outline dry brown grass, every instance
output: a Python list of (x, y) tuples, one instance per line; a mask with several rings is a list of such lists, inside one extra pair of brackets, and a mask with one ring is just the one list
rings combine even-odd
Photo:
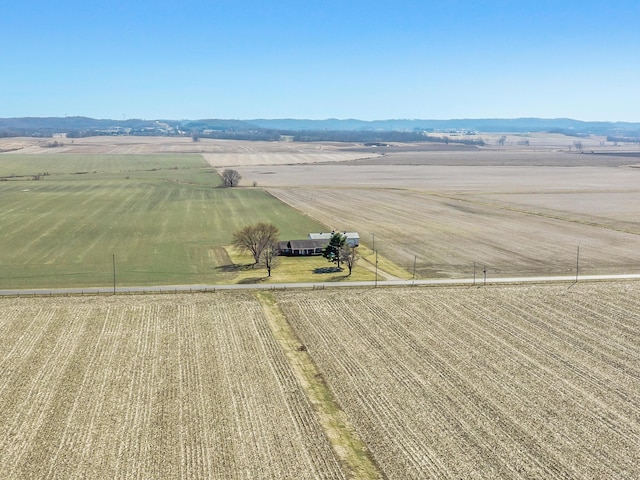
[[(372, 248), (374, 235), (377, 250), (410, 272), (416, 256), (418, 273), (424, 277), (471, 277), (474, 261), (479, 266), (485, 265), (492, 276), (547, 275), (569, 274), (575, 271), (577, 246), (580, 246), (580, 273), (639, 273), (640, 213), (633, 209), (640, 201), (640, 191), (628, 191), (618, 196), (603, 192), (549, 193), (552, 200), (539, 193), (516, 192), (493, 195), (473, 193), (434, 192), (392, 188), (315, 188), (270, 188), (277, 197), (333, 228), (359, 231), (363, 242)], [(584, 206), (584, 200), (599, 201), (598, 209), (591, 213)], [(598, 216), (597, 211), (607, 211), (607, 216)]]

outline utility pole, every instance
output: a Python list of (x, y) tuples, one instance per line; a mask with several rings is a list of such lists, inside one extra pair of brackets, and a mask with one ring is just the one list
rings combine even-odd
[(417, 256), (414, 255), (413, 272), (413, 280), (415, 281), (416, 264)]
[(115, 296), (116, 292), (116, 275), (115, 258), (115, 254), (112, 254), (113, 275), (113, 293)]
[(577, 247), (576, 268), (576, 276), (575, 280), (576, 284), (578, 282), (579, 266), (579, 244)]
[(483, 266), (484, 283), (484, 285), (486, 285), (486, 281), (487, 273), (486, 266)]
[(473, 267), (473, 284), (475, 287), (476, 281), (476, 262), (474, 262)]
[(378, 254), (376, 250), (375, 252), (375, 287), (377, 287), (378, 277)]

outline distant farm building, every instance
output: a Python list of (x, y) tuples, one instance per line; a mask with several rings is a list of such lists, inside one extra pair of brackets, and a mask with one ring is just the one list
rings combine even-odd
[[(309, 239), (314, 240), (318, 240), (323, 241), (326, 246), (335, 232), (329, 232), (325, 233), (322, 232), (318, 233), (309, 233)], [(360, 238), (358, 232), (343, 232), (342, 234), (347, 237), (347, 242), (350, 246), (355, 247), (359, 246), (359, 242)]]

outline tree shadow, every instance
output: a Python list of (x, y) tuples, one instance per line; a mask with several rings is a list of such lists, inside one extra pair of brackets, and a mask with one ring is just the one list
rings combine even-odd
[(255, 264), (249, 263), (251, 264), (232, 264), (222, 265), (215, 267), (215, 270), (222, 273), (234, 273), (253, 270)]
[(348, 274), (344, 274), (346, 275), (335, 276), (325, 280), (323, 281), (327, 282), (339, 282), (348, 279), (350, 276)]
[(238, 266), (231, 264), (227, 265), (223, 265), (215, 267), (214, 270), (221, 273), (235, 273), (239, 270)]
[(334, 267), (319, 267), (314, 269), (313, 272), (315, 274), (324, 274), (335, 273), (339, 273), (343, 271), (343, 270), (344, 269), (333, 266)]

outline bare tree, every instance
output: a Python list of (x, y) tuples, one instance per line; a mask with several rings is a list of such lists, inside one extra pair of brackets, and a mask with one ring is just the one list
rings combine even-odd
[(267, 270), (269, 278), (271, 275), (271, 270), (277, 266), (277, 262), (278, 258), (279, 250), (277, 243), (271, 243), (263, 250), (262, 255), (263, 262)]
[(340, 250), (340, 257), (343, 263), (347, 265), (349, 272), (350, 277), (353, 268), (359, 257), (356, 246), (352, 245), (347, 242)]
[(238, 185), (241, 178), (242, 178), (240, 174), (235, 170), (231, 169), (226, 169), (221, 173), (224, 187), (234, 187)]
[(504, 146), (505, 143), (507, 138), (505, 135), (503, 135), (497, 140), (497, 144), (501, 146)]
[(580, 141), (575, 141), (573, 145), (574, 145), (577, 150), (582, 151), (583, 149), (583, 143)]
[(233, 235), (233, 245), (240, 250), (251, 253), (257, 265), (266, 248), (272, 245), (277, 245), (279, 230), (275, 225), (266, 223), (258, 223), (258, 224), (247, 226), (237, 231)]

